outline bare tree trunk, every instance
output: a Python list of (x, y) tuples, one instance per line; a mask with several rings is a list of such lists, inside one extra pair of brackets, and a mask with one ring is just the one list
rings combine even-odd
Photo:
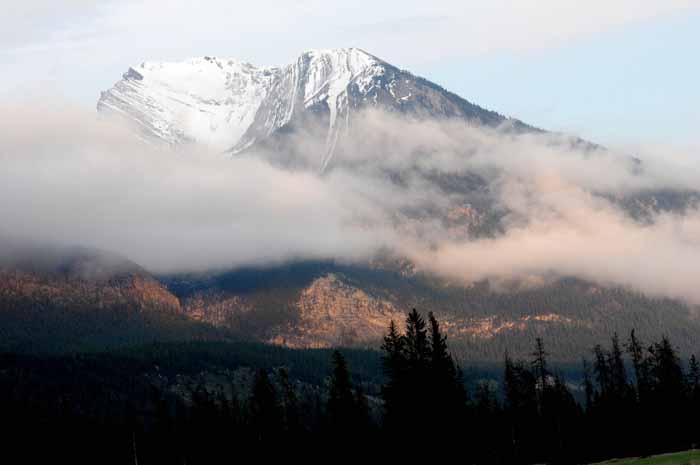
[(134, 458), (134, 465), (138, 465), (138, 459), (137, 454), (136, 443), (135, 432), (132, 432), (132, 443)]

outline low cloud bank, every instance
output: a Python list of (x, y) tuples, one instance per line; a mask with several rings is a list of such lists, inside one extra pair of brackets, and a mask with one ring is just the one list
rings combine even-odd
[[(484, 278), (516, 279), (555, 275), (576, 276), (603, 284), (623, 285), (656, 295), (679, 297), (700, 304), (700, 212), (692, 202), (661, 212), (657, 197), (641, 193), (688, 192), (700, 186), (700, 163), (691, 155), (637, 159), (553, 134), (515, 135), (453, 121), (420, 123), (377, 112), (366, 113), (352, 128), (351, 137), (339, 150), (330, 170), (317, 174), (318, 148), (306, 137), (290, 138), (291, 153), (252, 153), (231, 159), (192, 146), (175, 151), (140, 142), (131, 131), (77, 109), (19, 105), (2, 109), (0, 121), (5, 134), (0, 141), (0, 235), (46, 243), (86, 246), (118, 252), (154, 272), (200, 271), (249, 265), (272, 265), (293, 260), (324, 259), (364, 261), (387, 249), (411, 259), (419, 268), (465, 283)], [(643, 221), (630, 214), (629, 201), (645, 212)]]

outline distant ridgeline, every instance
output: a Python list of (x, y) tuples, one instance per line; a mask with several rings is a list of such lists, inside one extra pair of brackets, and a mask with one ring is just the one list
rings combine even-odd
[(431, 310), (442, 322), (456, 357), (463, 363), (501, 362), (506, 349), (515, 357), (529, 354), (534, 337), (547, 339), (554, 361), (578, 363), (583, 353), (607, 339), (612, 331), (627, 335), (634, 328), (639, 336), (650, 341), (667, 334), (685, 357), (697, 351), (700, 326), (695, 309), (677, 300), (650, 297), (624, 289), (603, 287), (575, 279), (563, 279), (532, 288), (494, 289), (487, 281), (467, 287), (451, 284), (402, 266), (401, 262), (348, 265), (331, 262), (306, 262), (270, 268), (246, 268), (230, 272), (155, 277), (133, 263), (85, 249), (79, 253), (61, 254), (38, 265), (34, 260), (0, 267), (0, 349), (12, 352), (67, 352), (110, 349), (154, 342), (196, 341), (238, 341), (263, 342), (293, 348), (320, 348), (349, 347), (377, 349), (390, 321), (403, 321), (408, 308)]

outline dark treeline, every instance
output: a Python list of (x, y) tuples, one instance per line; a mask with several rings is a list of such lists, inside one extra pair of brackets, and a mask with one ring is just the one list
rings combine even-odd
[(462, 372), (450, 353), (439, 323), (431, 313), (426, 320), (415, 310), (408, 315), (404, 328), (392, 323), (382, 345), (383, 378), (378, 388), (364, 381), (339, 351), (329, 352), (330, 375), (318, 384), (292, 377), (289, 369), (269, 367), (208, 377), (190, 377), (186, 381), (166, 382), (166, 367), (159, 367), (147, 376), (135, 376), (144, 361), (123, 362), (121, 358), (92, 359), (86, 364), (15, 363), (3, 359), (0, 365), (0, 420), (3, 426), (0, 451), (8, 457), (17, 452), (26, 464), (42, 460), (98, 463), (171, 464), (246, 463), (250, 460), (282, 459), (289, 463), (403, 461), (455, 457), (468, 464), (583, 464), (613, 457), (653, 454), (691, 448), (700, 441), (700, 429), (694, 423), (700, 412), (700, 365), (694, 356), (684, 365), (668, 338), (646, 345), (632, 332), (624, 341), (614, 334), (608, 347), (596, 346), (583, 364), (583, 382), (571, 383), (548, 362), (549, 355), (542, 339), (533, 340), (533, 351), (528, 360), (514, 360), (505, 354), (502, 380), (484, 379), (465, 388)]

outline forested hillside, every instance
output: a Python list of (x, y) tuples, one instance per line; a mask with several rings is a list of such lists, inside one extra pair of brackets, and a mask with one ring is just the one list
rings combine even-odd
[(414, 310), (405, 320), (387, 327), (381, 353), (349, 350), (294, 350), (257, 344), (197, 342), (143, 346), (121, 351), (56, 357), (5, 354), (0, 359), (0, 406), (6, 427), (4, 454), (21, 453), (28, 463), (48, 459), (84, 463), (208, 463), (230, 460), (233, 452), (236, 460), (284, 460), (290, 463), (322, 463), (342, 451), (336, 462), (353, 463), (363, 459), (416, 461), (454, 458), (455, 452), (469, 464), (550, 463), (582, 464), (611, 457), (631, 456), (687, 449), (700, 440), (700, 432), (693, 421), (700, 412), (700, 364), (694, 356), (684, 362), (668, 338), (645, 344), (633, 331), (624, 341), (615, 333), (607, 346), (595, 346), (579, 371), (583, 376), (569, 377), (551, 358), (544, 339), (533, 340), (531, 354), (521, 361), (506, 354), (497, 371), (457, 365), (439, 321), (430, 313), (427, 319)]

